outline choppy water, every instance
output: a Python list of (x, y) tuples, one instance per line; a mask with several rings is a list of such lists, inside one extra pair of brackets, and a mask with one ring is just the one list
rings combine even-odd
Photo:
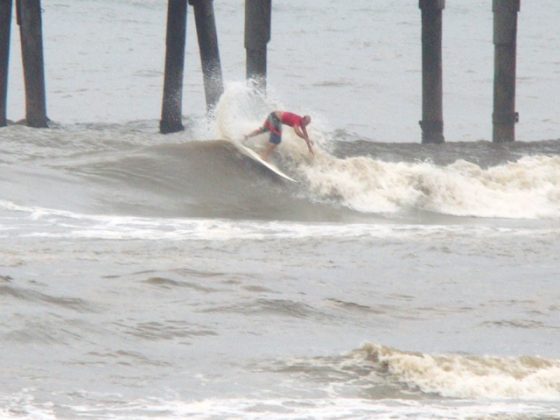
[[(58, 41), (46, 49), (50, 72), (52, 129), (38, 131), (15, 125), (0, 130), (0, 418), (560, 418), (560, 264), (560, 149), (554, 112), (541, 105), (553, 118), (519, 123), (519, 131), (530, 141), (496, 146), (486, 141), (451, 142), (441, 146), (418, 145), (418, 101), (409, 88), (419, 80), (416, 38), (396, 45), (370, 28), (373, 23), (387, 31), (397, 22), (402, 36), (418, 32), (419, 10), (399, 1), (392, 7), (356, 1), (342, 15), (331, 2), (307, 4), (296, 16), (292, 2), (275, 2), (276, 29), (293, 46), (272, 48), (271, 95), (266, 99), (256, 96), (240, 82), (230, 82), (213, 118), (189, 114), (186, 133), (163, 136), (157, 133), (162, 67), (151, 60), (160, 50), (165, 8), (160, 2), (71, 2), (55, 0), (45, 5), (46, 37)], [(279, 106), (308, 111), (315, 117), (310, 131), (318, 147), (314, 161), (308, 158), (303, 142), (287, 134), (274, 161), (300, 183), (283, 183), (240, 154), (224, 137), (237, 137), (255, 127), (269, 110)], [(224, 66), (229, 81), (243, 78), (243, 58), (229, 48), (242, 37), (232, 27), (243, 18), (239, 4), (216, 1), (217, 19), (230, 23), (221, 33)], [(484, 1), (448, 4), (450, 42), (486, 42), (484, 32), (468, 36), (459, 30), (475, 18), (492, 23)], [(468, 102), (478, 112), (448, 131), (454, 140), (487, 139), (483, 105)], [(520, 104), (554, 92), (554, 82), (542, 74), (557, 71), (557, 63), (544, 63), (528, 83), (538, 90), (520, 94)], [(359, 69), (342, 65), (357, 36), (374, 39), (362, 48), (390, 55), (372, 63), (356, 52)], [(522, 5), (527, 33), (538, 34), (542, 28), (529, 23), (542, 14), (541, 26), (552, 18), (528, 1)], [(450, 91), (451, 102), (485, 95), (490, 78), (479, 86)], [(203, 95), (197, 73), (187, 75), (186, 100), (199, 105)], [(101, 39), (90, 48), (107, 49), (98, 61), (84, 48), (80, 59), (75, 55), (94, 31)], [(317, 32), (339, 47), (341, 57), (328, 68), (324, 42), (316, 39)], [(21, 102), (16, 71), (10, 110), (16, 113)], [(365, 79), (376, 84), (375, 95), (363, 95)], [(534, 61), (545, 56), (545, 46), (532, 46)], [(399, 59), (410, 59), (411, 72), (400, 73)], [(307, 40), (306, 55), (298, 54), (296, 40)], [(484, 79), (482, 67), (464, 73)], [(550, 15), (557, 16), (556, 3), (549, 3)], [(255, 138), (250, 145), (260, 148), (264, 139)], [(136, 29), (134, 35), (123, 30), (125, 23)], [(116, 38), (115, 51), (105, 47)], [(125, 51), (138, 60), (124, 60)]]

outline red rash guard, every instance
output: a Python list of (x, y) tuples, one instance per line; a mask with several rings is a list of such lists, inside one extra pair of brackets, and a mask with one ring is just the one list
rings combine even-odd
[(283, 112), (280, 120), (282, 123), (292, 127), (297, 126), (301, 127), (302, 125), (302, 117), (296, 114), (288, 112)]

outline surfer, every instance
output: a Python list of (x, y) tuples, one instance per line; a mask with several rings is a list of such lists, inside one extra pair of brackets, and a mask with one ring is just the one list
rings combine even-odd
[(312, 147), (313, 143), (309, 138), (306, 128), (306, 126), (310, 124), (312, 118), (308, 115), (300, 116), (291, 112), (275, 111), (269, 114), (262, 127), (259, 128), (244, 136), (245, 140), (249, 138), (270, 131), (269, 143), (261, 155), (263, 160), (268, 161), (269, 156), (273, 151), (282, 141), (282, 124), (290, 126), (293, 128), (295, 133), (306, 142), (309, 152), (314, 156), (314, 152)]

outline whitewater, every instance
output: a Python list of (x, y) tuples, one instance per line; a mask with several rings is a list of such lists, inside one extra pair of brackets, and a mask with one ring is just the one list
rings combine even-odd
[[(157, 133), (162, 83), (164, 2), (50, 0), (43, 5), (50, 129), (37, 131), (16, 123), (23, 108), (23, 90), (14, 33), (9, 103), (10, 125), (0, 130), (0, 418), (15, 419), (346, 418), (536, 419), (560, 417), (560, 158), (559, 125), (552, 104), (560, 64), (546, 54), (560, 39), (556, 32), (544, 33), (560, 14), (557, 2), (523, 2), (520, 21), (519, 141), (508, 145), (488, 142), (491, 83), (491, 14), (487, 2), (447, 3), (444, 24), (446, 64), (446, 140), (444, 145), (419, 145), (419, 9), (402, 0), (389, 5), (359, 0), (343, 7), (337, 2), (273, 2), (273, 36), (269, 49), (269, 91), (265, 97), (244, 83), (243, 8), (237, 1), (214, 1), (226, 82), (224, 95), (210, 115), (206, 115), (193, 15), (189, 16), (185, 102), (185, 132), (167, 135)], [(230, 142), (255, 129), (274, 108), (313, 115), (309, 131), (317, 152), (311, 157), (304, 142), (288, 129), (272, 161), (299, 183), (286, 183), (238, 151)], [(246, 143), (257, 151), (265, 147), (266, 136), (257, 136)]]

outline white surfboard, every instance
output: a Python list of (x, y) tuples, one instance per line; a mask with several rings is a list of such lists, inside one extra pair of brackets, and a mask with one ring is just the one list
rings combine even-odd
[(263, 160), (256, 152), (249, 148), (236, 141), (232, 142), (241, 153), (257, 162), (268, 169), (273, 172), (277, 175), (284, 179), (292, 182), (297, 183), (297, 181), (286, 174), (270, 163)]

